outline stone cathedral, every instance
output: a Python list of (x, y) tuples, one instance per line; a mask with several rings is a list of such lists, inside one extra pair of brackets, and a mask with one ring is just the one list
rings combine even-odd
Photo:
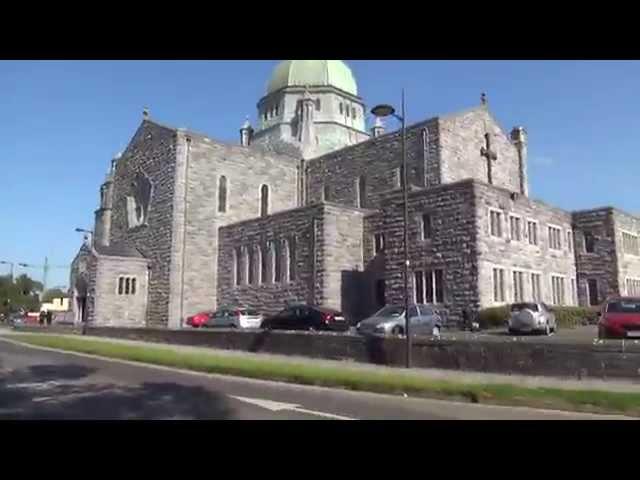
[[(114, 160), (101, 188), (93, 235), (86, 239), (73, 262), (70, 285), (76, 321), (109, 326), (148, 326), (180, 328), (187, 316), (223, 305), (243, 305), (273, 314), (289, 302), (301, 302), (338, 308), (354, 323), (386, 304), (403, 302), (403, 201), (401, 131), (387, 131), (380, 120), (366, 127), (367, 110), (350, 67), (338, 60), (288, 60), (277, 65), (257, 106), (257, 125), (246, 121), (240, 129), (238, 143), (224, 143), (197, 132), (163, 125), (145, 110), (141, 123), (125, 151)], [(640, 294), (639, 219), (612, 207), (569, 212), (530, 198), (527, 171), (527, 132), (520, 126), (505, 131), (492, 115), (485, 96), (465, 111), (432, 117), (407, 127), (410, 289), (413, 300), (446, 310), (449, 323), (460, 321), (462, 308), (479, 308), (537, 299), (553, 305), (597, 305), (609, 294)]]

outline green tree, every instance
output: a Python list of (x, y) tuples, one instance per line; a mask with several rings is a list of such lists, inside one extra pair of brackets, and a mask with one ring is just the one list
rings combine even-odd
[(9, 276), (0, 277), (0, 312), (7, 314), (21, 310), (32, 311), (38, 311), (40, 308), (40, 301), (38, 293), (42, 291), (42, 283), (31, 279), (27, 274), (22, 274), (12, 282)]
[(42, 300), (43, 303), (47, 303), (52, 302), (53, 299), (58, 298), (66, 297), (67, 296), (65, 292), (58, 288), (53, 288), (45, 291), (43, 295)]

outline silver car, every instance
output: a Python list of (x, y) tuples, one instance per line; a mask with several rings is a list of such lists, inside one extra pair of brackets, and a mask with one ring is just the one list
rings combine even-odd
[(529, 302), (531, 303), (519, 303), (511, 305), (508, 323), (508, 329), (509, 333), (530, 333), (535, 332), (542, 333), (549, 335), (556, 332), (557, 326), (555, 315), (550, 307), (543, 303)]
[[(372, 316), (358, 323), (356, 327), (357, 331), (362, 334), (403, 335), (405, 331), (405, 310), (404, 306), (386, 306), (377, 312)], [(428, 335), (439, 336), (442, 325), (442, 319), (431, 305), (419, 304), (409, 306), (409, 315), (411, 334), (420, 335)]]
[(221, 307), (211, 315), (210, 319), (203, 326), (212, 328), (219, 327), (246, 329), (259, 329), (265, 317), (256, 310), (250, 308), (236, 307)]

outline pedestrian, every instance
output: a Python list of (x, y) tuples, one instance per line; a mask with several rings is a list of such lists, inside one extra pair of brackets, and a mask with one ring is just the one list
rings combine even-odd
[(51, 326), (52, 322), (52, 317), (53, 315), (51, 311), (47, 310), (46, 313), (46, 322), (48, 326)]
[(39, 324), (42, 325), (44, 324), (45, 320), (46, 314), (44, 310), (42, 310), (39, 315)]

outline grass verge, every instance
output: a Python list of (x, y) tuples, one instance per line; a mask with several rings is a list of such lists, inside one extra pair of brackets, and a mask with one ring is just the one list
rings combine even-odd
[(525, 387), (507, 384), (476, 384), (430, 379), (423, 376), (397, 371), (366, 371), (353, 368), (316, 365), (309, 363), (257, 359), (239, 356), (229, 356), (173, 350), (169, 347), (159, 346), (139, 346), (92, 339), (76, 338), (46, 334), (9, 334), (4, 337), (28, 344), (113, 358), (208, 373), (222, 374), (308, 385), (343, 388), (358, 391), (393, 394), (404, 393), (424, 397), (463, 400), (477, 403), (533, 407), (585, 412), (622, 414), (640, 417), (640, 393), (636, 393)]

